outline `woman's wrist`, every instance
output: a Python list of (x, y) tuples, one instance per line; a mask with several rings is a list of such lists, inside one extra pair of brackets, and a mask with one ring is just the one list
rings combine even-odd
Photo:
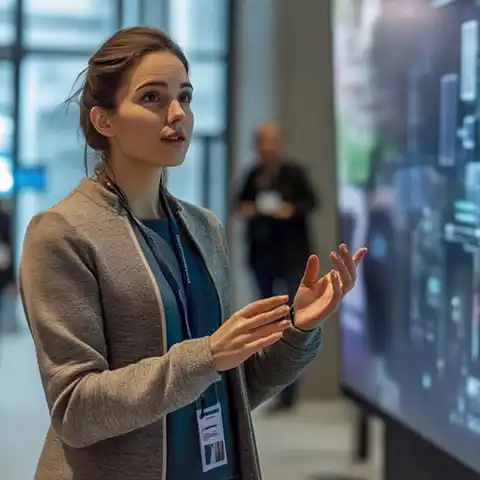
[(309, 330), (300, 328), (299, 327), (295, 325), (295, 307), (293, 303), (290, 307), (289, 313), (289, 317), (292, 327), (297, 330), (304, 333), (310, 333), (314, 330), (313, 329)]

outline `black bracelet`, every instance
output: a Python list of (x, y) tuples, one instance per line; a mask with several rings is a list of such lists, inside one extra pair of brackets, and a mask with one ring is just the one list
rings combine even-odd
[(309, 333), (311, 331), (309, 330), (304, 330), (300, 328), (298, 328), (295, 324), (295, 320), (294, 322), (295, 316), (295, 311), (294, 304), (291, 304), (289, 312), (288, 317), (292, 326), (293, 327), (297, 330), (305, 333)]
[(295, 312), (294, 304), (291, 304), (289, 312), (288, 317), (293, 327), (294, 326), (295, 326), (294, 318)]

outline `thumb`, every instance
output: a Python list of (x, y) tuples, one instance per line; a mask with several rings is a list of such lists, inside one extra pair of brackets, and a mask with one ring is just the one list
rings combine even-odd
[(302, 283), (306, 286), (311, 286), (316, 283), (318, 277), (319, 271), (319, 258), (315, 255), (311, 255), (308, 260), (307, 263), (303, 278), (302, 279)]

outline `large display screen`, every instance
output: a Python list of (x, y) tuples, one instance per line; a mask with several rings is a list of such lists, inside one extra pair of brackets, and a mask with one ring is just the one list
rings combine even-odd
[(367, 245), (370, 251), (360, 269), (357, 286), (346, 299), (341, 310), (343, 382), (350, 390), (402, 422), (480, 473), (480, 230), (479, 65), (480, 1), (473, 0), (335, 0), (333, 4), (335, 92), (340, 222), (341, 239), (354, 249)]

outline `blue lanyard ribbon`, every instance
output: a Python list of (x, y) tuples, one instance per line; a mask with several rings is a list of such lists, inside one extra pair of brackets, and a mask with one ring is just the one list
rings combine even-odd
[[(193, 303), (191, 283), (191, 279), (179, 228), (178, 224), (164, 195), (161, 195), (161, 200), (168, 219), (170, 232), (173, 240), (175, 254), (179, 265), (182, 278), (182, 285), (179, 284), (176, 277), (173, 272), (171, 266), (165, 259), (158, 242), (146, 227), (131, 214), (132, 219), (140, 230), (164, 276), (176, 297), (181, 311), (181, 316), (183, 320), (186, 334), (188, 339), (192, 339), (193, 336), (190, 324), (189, 315), (193, 308)], [(166, 244), (164, 248), (169, 248)]]

